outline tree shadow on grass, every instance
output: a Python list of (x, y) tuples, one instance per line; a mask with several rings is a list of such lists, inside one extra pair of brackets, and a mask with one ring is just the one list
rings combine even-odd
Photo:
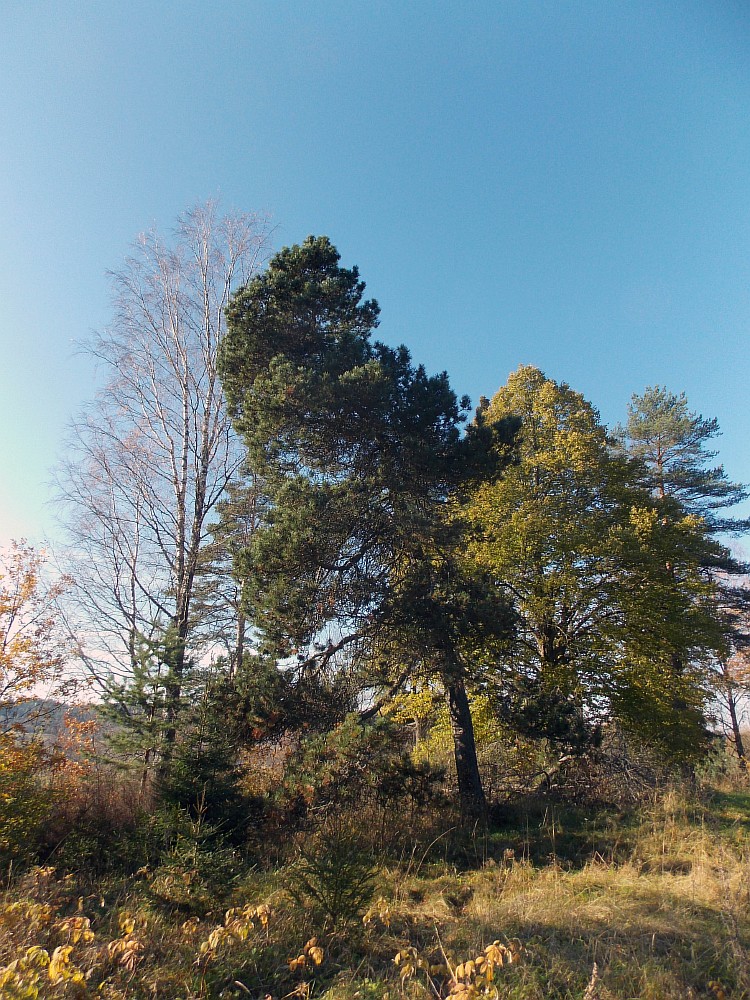
[(750, 986), (750, 933), (719, 907), (691, 900), (685, 894), (631, 884), (626, 893), (616, 893), (605, 879), (570, 889), (555, 901), (543, 900), (544, 914), (534, 914), (535, 898), (519, 902), (518, 897), (476, 916), (470, 904), (450, 933), (451, 946), (461, 952), (493, 939), (519, 938), (528, 950), (525, 966), (514, 971), (507, 984), (507, 997), (581, 997), (596, 962), (602, 988), (600, 997), (663, 997), (716, 996), (708, 983), (720, 983), (727, 996), (747, 997)]
[(613, 808), (586, 809), (538, 797), (529, 797), (512, 804), (504, 804), (493, 809), (488, 830), (467, 833), (459, 830), (451, 837), (441, 841), (431, 853), (432, 859), (451, 863), (461, 870), (475, 869), (490, 861), (500, 862), (510, 856), (540, 865), (556, 862), (567, 868), (580, 868), (595, 858), (620, 864), (630, 859), (635, 847), (636, 813)]
[(712, 792), (708, 801), (706, 812), (706, 818), (712, 825), (717, 827), (723, 832), (728, 832), (739, 829), (745, 832), (750, 832), (750, 792), (738, 791), (717, 791)]

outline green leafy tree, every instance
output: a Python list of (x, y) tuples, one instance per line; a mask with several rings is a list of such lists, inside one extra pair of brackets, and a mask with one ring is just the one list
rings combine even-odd
[[(737, 599), (742, 600), (745, 567), (738, 564), (721, 541), (721, 535), (741, 533), (749, 528), (750, 520), (730, 516), (725, 512), (750, 496), (748, 488), (729, 479), (722, 465), (712, 464), (718, 453), (709, 446), (720, 433), (718, 421), (690, 411), (685, 393), (677, 395), (660, 386), (648, 387), (641, 396), (634, 395), (629, 405), (627, 425), (617, 431), (622, 447), (640, 464), (643, 485), (648, 489), (659, 512), (659, 523), (662, 534), (679, 532), (680, 526), (690, 519), (692, 536), (701, 535), (703, 540), (699, 561), (697, 590), (700, 594), (699, 614), (704, 615), (706, 603), (713, 603), (712, 618), (716, 627), (724, 630), (721, 639), (713, 642), (718, 654), (716, 662), (725, 663), (732, 648), (741, 648), (745, 643), (741, 617), (736, 614)], [(675, 684), (679, 687), (682, 674), (696, 668), (695, 651), (689, 644), (674, 641), (670, 655), (671, 669)], [(662, 556), (664, 563), (664, 601), (679, 584), (680, 568), (668, 550)], [(678, 694), (674, 704), (678, 710), (685, 704)], [(704, 663), (704, 683), (709, 678)]]
[(496, 482), (480, 484), (467, 503), (466, 512), (477, 532), (473, 554), (512, 598), (520, 621), (509, 657), (518, 676), (542, 680), (548, 696), (553, 690), (578, 701), (599, 685), (603, 665), (612, 659), (611, 638), (620, 616), (617, 597), (621, 585), (618, 556), (624, 548), (620, 530), (627, 511), (627, 465), (613, 455), (595, 409), (569, 387), (549, 380), (536, 368), (524, 367), (513, 373), (485, 410), (487, 417), (516, 415), (521, 421), (514, 462)]
[[(460, 799), (464, 815), (475, 818), (484, 808), (465, 681), (468, 668), (460, 649), (466, 634), (507, 630), (507, 613), (502, 597), (465, 571), (457, 554), (458, 523), (450, 516), (449, 495), (464, 479), (497, 462), (487, 444), (497, 431), (483, 423), (462, 438), (460, 427), (468, 400), (459, 404), (444, 374), (431, 377), (413, 364), (406, 347), (392, 348), (370, 338), (380, 311), (375, 301), (367, 300), (357, 270), (339, 267), (339, 254), (326, 237), (308, 238), (302, 245), (284, 249), (234, 297), (228, 312), (228, 331), (220, 353), (220, 373), (234, 419), (248, 446), (248, 466), (265, 482), (272, 504), (240, 562), (254, 621), (261, 622), (265, 647), (277, 661), (295, 655), (299, 675), (335, 666), (344, 655), (372, 693), (395, 690), (415, 670), (432, 671), (444, 684), (452, 722)], [(374, 714), (378, 701), (362, 714)]]
[(698, 758), (706, 748), (709, 737), (705, 712), (710, 693), (711, 665), (725, 648), (726, 629), (717, 604), (717, 587), (703, 567), (718, 557), (717, 547), (706, 535), (702, 520), (675, 507), (673, 517), (665, 517), (663, 506), (643, 506), (631, 512), (631, 527), (636, 544), (627, 568), (630, 584), (623, 592), (625, 630), (621, 676), (623, 682), (613, 698), (617, 713), (629, 727), (662, 744), (676, 762), (688, 763)]
[[(708, 551), (697, 519), (687, 514), (663, 524), (648, 493), (640, 487), (638, 467), (613, 449), (595, 409), (578, 393), (545, 377), (536, 367), (520, 367), (486, 407), (485, 416), (496, 419), (516, 415), (521, 421), (514, 462), (496, 482), (481, 484), (468, 499), (465, 510), (476, 531), (472, 554), (512, 599), (519, 624), (513, 643), (491, 656), (488, 677), (497, 681), (499, 707), (522, 731), (573, 747), (586, 746), (596, 720), (614, 714), (655, 737), (663, 735), (664, 714), (654, 707), (674, 700), (673, 679), (663, 667), (670, 650), (688, 645), (695, 654), (719, 642), (697, 567)], [(680, 677), (683, 724), (688, 708), (700, 705), (704, 695), (692, 674)], [(692, 714), (691, 738), (702, 732), (700, 711)], [(671, 561), (672, 573), (665, 579), (665, 566)]]

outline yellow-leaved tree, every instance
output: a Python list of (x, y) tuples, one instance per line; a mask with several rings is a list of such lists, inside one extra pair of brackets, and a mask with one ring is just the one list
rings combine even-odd
[(12, 860), (32, 847), (34, 837), (49, 807), (50, 797), (42, 786), (41, 777), (50, 760), (49, 742), (44, 740), (42, 730), (53, 701), (62, 695), (65, 647), (55, 613), (55, 603), (64, 585), (63, 580), (50, 584), (44, 578), (45, 556), (23, 541), (13, 543), (0, 557), (0, 861)]
[(46, 557), (26, 542), (12, 542), (9, 550), (0, 555), (0, 733), (26, 728), (24, 715), (18, 708), (32, 700), (54, 697), (59, 692), (64, 661), (64, 649), (54, 610), (55, 602), (64, 584), (61, 580), (49, 586), (42, 578)]
[[(704, 736), (705, 663), (723, 648), (723, 630), (716, 614), (713, 585), (701, 567), (718, 561), (722, 553), (706, 532), (702, 521), (674, 499), (668, 517), (642, 482), (642, 466), (614, 446), (594, 407), (567, 385), (547, 378), (535, 367), (521, 366), (482, 411), (484, 419), (520, 418), (513, 462), (495, 482), (481, 483), (467, 499), (462, 512), (475, 531), (470, 554), (512, 599), (517, 623), (516, 637), (490, 660), (486, 683), (503, 711), (523, 733), (544, 737), (566, 751), (584, 748), (599, 724), (612, 718), (663, 746), (679, 760), (699, 753)], [(668, 666), (678, 652), (684, 663), (679, 675)]]

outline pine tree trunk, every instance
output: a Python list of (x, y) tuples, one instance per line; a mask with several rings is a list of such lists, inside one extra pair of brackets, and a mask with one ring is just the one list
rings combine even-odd
[(444, 680), (452, 733), (462, 821), (469, 825), (486, 820), (487, 807), (478, 766), (473, 726), (466, 689), (462, 678), (453, 676)]

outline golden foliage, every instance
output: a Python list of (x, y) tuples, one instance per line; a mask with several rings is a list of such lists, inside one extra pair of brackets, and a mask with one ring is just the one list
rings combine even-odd
[[(226, 911), (223, 925), (215, 927), (199, 947), (198, 962), (202, 960), (209, 961), (216, 958), (221, 951), (237, 943), (246, 941), (250, 933), (258, 924), (265, 930), (267, 935), (272, 912), (271, 908), (266, 903), (255, 906), (248, 904), (243, 907), (230, 908)], [(188, 927), (189, 921), (182, 925), (184, 932), (192, 934), (195, 926)]]
[(371, 927), (377, 923), (386, 929), (390, 927), (392, 916), (390, 904), (381, 895), (374, 903), (363, 916), (363, 923), (365, 927)]
[(63, 919), (56, 924), (56, 928), (64, 935), (71, 944), (76, 944), (80, 942), (87, 944), (92, 942), (95, 936), (93, 932), (90, 928), (90, 922), (89, 918), (81, 916), (74, 916)]
[(46, 584), (42, 576), (46, 558), (24, 542), (13, 542), (4, 557), (0, 557), (0, 706), (37, 693), (47, 697), (54, 693), (61, 679), (65, 648), (58, 630), (54, 608), (54, 604), (65, 584), (64, 579), (53, 585)]
[(453, 967), (444, 953), (442, 962), (435, 962), (412, 945), (401, 948), (394, 958), (394, 962), (399, 968), (402, 987), (420, 971), (424, 972), (434, 989), (434, 979), (446, 980), (449, 988), (449, 996), (463, 1000), (473, 1000), (480, 997), (497, 997), (497, 990), (494, 985), (496, 968), (518, 963), (523, 958), (524, 948), (519, 939), (514, 938), (506, 945), (496, 939), (474, 958), (460, 962)]
[[(44, 578), (45, 556), (24, 543), (13, 543), (0, 557), (0, 855), (12, 860), (31, 852), (34, 839), (48, 813), (51, 798), (49, 788), (41, 787), (40, 776), (50, 774), (69, 757), (62, 746), (58, 755), (49, 749), (35, 733), (42, 719), (43, 709), (36, 708), (44, 699), (61, 694), (65, 647), (55, 615), (55, 603), (65, 583), (48, 584)], [(26, 702), (25, 711), (16, 710)]]
[(33, 1000), (46, 995), (45, 981), (54, 987), (62, 983), (85, 987), (85, 977), (82, 971), (71, 962), (72, 945), (55, 947), (51, 957), (46, 949), (39, 946), (29, 947), (23, 956), (0, 968), (0, 996), (15, 1000)]
[(129, 972), (133, 972), (136, 966), (140, 960), (145, 949), (144, 944), (139, 940), (128, 935), (128, 936), (111, 941), (108, 945), (107, 950), (109, 957), (123, 967)]
[(322, 962), (324, 958), (324, 951), (318, 944), (317, 938), (313, 937), (305, 944), (301, 953), (295, 958), (288, 959), (287, 963), (291, 972), (304, 970), (313, 966), (319, 966)]

